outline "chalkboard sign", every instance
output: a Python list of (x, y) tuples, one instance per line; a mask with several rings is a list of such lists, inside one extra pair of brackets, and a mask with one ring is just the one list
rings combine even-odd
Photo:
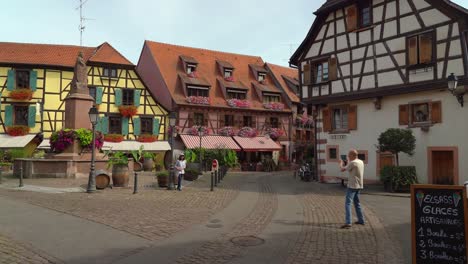
[(467, 216), (467, 202), (465, 190), (464, 186), (426, 185), (411, 185), (412, 232), (412, 242), (413, 264), (430, 263), (448, 263), (452, 264), (459, 263), (467, 263)]

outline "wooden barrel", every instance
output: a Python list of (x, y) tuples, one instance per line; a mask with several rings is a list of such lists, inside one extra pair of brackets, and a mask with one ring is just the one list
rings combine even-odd
[(110, 183), (110, 178), (107, 172), (103, 170), (98, 170), (95, 172), (96, 178), (96, 188), (101, 190), (102, 189), (109, 187)]

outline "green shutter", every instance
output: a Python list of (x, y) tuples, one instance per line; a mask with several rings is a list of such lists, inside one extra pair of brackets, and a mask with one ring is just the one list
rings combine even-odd
[(115, 97), (115, 105), (117, 106), (121, 106), (122, 104), (122, 90), (117, 88), (114, 89)]
[(141, 94), (141, 90), (137, 89), (135, 89), (134, 92), (134, 106), (138, 106), (136, 107), (140, 106), (140, 100)]
[(159, 135), (160, 126), (160, 122), (158, 118), (154, 118), (153, 123), (153, 134), (155, 135)]
[(5, 108), (5, 114), (4, 121), (4, 125), (8, 127), (13, 125), (13, 109), (14, 109), (12, 105), (6, 105)]
[(29, 81), (30, 85), (30, 89), (33, 91), (36, 91), (37, 87), (37, 71), (31, 70), (30, 73)]
[(133, 133), (135, 136), (139, 136), (141, 133), (141, 119), (139, 117), (135, 117), (134, 119), (133, 117)]
[(95, 130), (100, 132), (102, 131), (101, 128), (101, 117), (98, 117), (97, 122), (95, 126)]
[(122, 117), (122, 121), (121, 119), (122, 125), (122, 135), (128, 135), (129, 131), (129, 118), (127, 117)]
[(97, 105), (102, 104), (103, 92), (103, 87), (96, 87), (96, 97), (95, 102)]
[(36, 106), (29, 106), (28, 113), (28, 126), (32, 128), (35, 127), (36, 123)]
[(8, 91), (12, 91), (14, 90), (16, 85), (15, 84), (15, 71), (13, 69), (9, 69), (11, 70), (8, 70), (7, 83), (7, 89)]
[(109, 128), (109, 118), (106, 116), (104, 116), (100, 118), (100, 128), (102, 133), (104, 134), (108, 134)]

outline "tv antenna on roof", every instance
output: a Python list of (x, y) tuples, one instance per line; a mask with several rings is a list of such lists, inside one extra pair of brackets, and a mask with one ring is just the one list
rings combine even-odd
[(74, 9), (77, 10), (79, 9), (80, 13), (80, 23), (79, 27), (80, 35), (80, 46), (84, 45), (83, 44), (83, 33), (85, 29), (84, 22), (88, 20), (94, 20), (96, 19), (87, 18), (83, 17), (82, 11), (83, 7), (88, 1), (89, 0), (80, 0), (80, 5)]

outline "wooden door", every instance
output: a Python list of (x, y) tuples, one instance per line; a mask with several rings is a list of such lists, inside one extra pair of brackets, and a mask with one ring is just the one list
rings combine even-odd
[(451, 185), (455, 185), (454, 177), (454, 151), (432, 151), (432, 178), (433, 184)]
[(386, 166), (394, 166), (395, 164), (395, 160), (394, 155), (385, 153), (381, 153), (377, 155), (379, 156), (378, 170), (378, 175), (380, 175), (381, 171), (381, 169), (385, 167)]

